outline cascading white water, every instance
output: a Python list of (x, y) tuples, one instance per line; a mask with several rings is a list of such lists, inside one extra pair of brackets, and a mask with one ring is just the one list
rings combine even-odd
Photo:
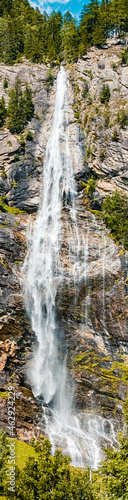
[[(86, 413), (76, 413), (73, 406), (73, 389), (66, 365), (66, 359), (59, 353), (58, 328), (56, 317), (56, 296), (63, 280), (63, 264), (60, 257), (61, 251), (61, 236), (62, 224), (61, 219), (63, 198), (68, 205), (72, 230), (72, 238), (68, 239), (70, 267), (74, 282), (79, 279), (81, 274), (86, 275), (86, 269), (82, 270), (87, 260), (84, 253), (81, 265), (79, 256), (81, 244), (78, 231), (75, 204), (76, 191), (73, 173), (70, 151), (68, 125), (67, 81), (65, 70), (61, 67), (58, 75), (55, 108), (52, 127), (46, 150), (44, 165), (43, 198), (34, 226), (33, 232), (29, 240), (29, 246), (22, 272), (26, 305), (31, 320), (32, 328), (35, 333), (37, 341), (34, 354), (34, 358), (29, 369), (28, 376), (35, 396), (42, 395), (43, 399), (43, 419), (45, 423), (45, 430), (51, 441), (53, 448), (53, 453), (57, 445), (62, 447), (63, 451), (70, 454), (74, 465), (83, 466), (87, 463), (96, 469), (101, 457), (100, 442), (102, 437), (106, 435), (106, 420)], [(113, 425), (109, 424), (108, 441), (113, 440)]]

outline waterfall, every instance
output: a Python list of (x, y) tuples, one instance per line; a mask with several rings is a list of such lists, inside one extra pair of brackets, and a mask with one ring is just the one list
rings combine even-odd
[[(68, 259), (70, 263), (70, 277), (75, 283), (82, 275), (86, 276), (86, 267), (88, 256), (88, 236), (87, 236), (85, 252), (80, 259), (81, 243), (77, 223), (77, 217), (75, 205), (76, 190), (73, 172), (70, 150), (68, 118), (67, 84), (66, 73), (61, 66), (57, 80), (57, 87), (54, 116), (50, 135), (47, 145), (43, 171), (43, 195), (33, 230), (29, 237), (27, 254), (22, 271), (23, 289), (26, 307), (31, 320), (32, 329), (35, 333), (36, 339), (36, 345), (34, 349), (34, 357), (28, 370), (28, 376), (35, 397), (42, 395), (42, 418), (45, 425), (45, 431), (50, 439), (54, 453), (56, 446), (62, 447), (63, 452), (70, 454), (73, 465), (82, 466), (86, 464), (96, 468), (102, 456), (100, 445), (102, 438), (106, 436), (106, 420), (99, 416), (84, 412), (77, 412), (73, 401), (73, 384), (66, 365), (66, 352), (63, 356), (59, 346), (63, 332), (59, 332), (56, 315), (56, 297), (64, 278), (64, 270), (61, 255), (62, 227), (62, 205), (66, 206), (70, 214), (70, 229), (72, 233), (67, 242), (68, 248)], [(107, 429), (107, 439), (110, 443), (113, 438), (113, 427), (111, 422)]]

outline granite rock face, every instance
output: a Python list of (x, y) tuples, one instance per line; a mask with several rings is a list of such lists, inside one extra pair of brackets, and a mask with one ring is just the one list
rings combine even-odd
[[(74, 233), (69, 211), (64, 205), (62, 215), (62, 246), (61, 258), (63, 269), (63, 279), (56, 298), (56, 314), (58, 325), (58, 331), (64, 332), (63, 345), (67, 354), (69, 371), (73, 373), (75, 384), (75, 398), (77, 406), (85, 410), (94, 410), (110, 418), (114, 416), (117, 423), (122, 421), (122, 403), (126, 396), (127, 388), (119, 368), (123, 361), (127, 360), (127, 313), (128, 309), (127, 298), (127, 282), (128, 255), (122, 253), (109, 236), (104, 223), (87, 210), (85, 203), (85, 191), (84, 184), (87, 180), (89, 171), (96, 172), (98, 180), (97, 185), (98, 195), (102, 198), (107, 192), (111, 193), (117, 186), (127, 192), (127, 128), (119, 131), (119, 143), (112, 142), (113, 126), (106, 130), (103, 125), (105, 109), (99, 103), (100, 90), (103, 82), (109, 80), (111, 92), (110, 108), (112, 121), (114, 119), (120, 97), (122, 105), (127, 97), (127, 86), (121, 85), (120, 81), (127, 85), (127, 67), (114, 71), (111, 66), (112, 61), (119, 63), (119, 49), (117, 45), (114, 50), (111, 46), (107, 51), (93, 49), (71, 69), (66, 72), (69, 76), (68, 90), (70, 147), (74, 172), (78, 190), (76, 201), (77, 224), (79, 235), (81, 262), (79, 278), (72, 273), (72, 261), (68, 256), (68, 240), (73, 249)], [(1, 237), (0, 264), (1, 277), (0, 308), (0, 348), (1, 386), (0, 401), (2, 412), (1, 427), (7, 427), (7, 403), (6, 394), (11, 376), (16, 387), (17, 399), (16, 409), (17, 421), (16, 437), (28, 440), (42, 431), (40, 403), (36, 401), (27, 382), (26, 363), (31, 362), (34, 339), (29, 320), (25, 311), (20, 283), (20, 272), (27, 249), (27, 229), (29, 224), (33, 224), (42, 194), (43, 174), (43, 162), (54, 109), (57, 69), (53, 68), (54, 84), (49, 93), (46, 88), (47, 68), (43, 65), (36, 65), (25, 62), (11, 67), (0, 65), (0, 92), (8, 102), (8, 93), (3, 90), (3, 80), (6, 75), (9, 81), (9, 87), (13, 85), (17, 74), (21, 80), (23, 88), (26, 81), (31, 85), (36, 113), (28, 126), (33, 134), (33, 141), (26, 141), (24, 150), (18, 135), (12, 135), (4, 126), (0, 133), (0, 167), (1, 171), (0, 182), (1, 196), (6, 196), (10, 211), (0, 211), (0, 233)], [(83, 79), (86, 79), (93, 102), (89, 105), (84, 97), (80, 105), (81, 121), (87, 111), (89, 132), (81, 127), (74, 116), (73, 105), (77, 98), (81, 99), (84, 83)], [(94, 133), (97, 133), (96, 151), (87, 159), (85, 145), (94, 148)], [(103, 144), (107, 152), (104, 162), (99, 160), (99, 151)], [(74, 92), (75, 84), (79, 84), (78, 97)], [(13, 207), (19, 209), (19, 213), (13, 213)], [(91, 120), (91, 112), (95, 118)], [(101, 111), (96, 112), (96, 106)], [(105, 139), (106, 132), (109, 137)]]
[[(124, 191), (128, 194), (128, 126), (121, 127), (118, 116), (122, 110), (128, 111), (128, 66), (121, 66), (121, 55), (122, 49), (119, 40), (107, 40), (106, 49), (99, 50), (93, 47), (89, 51), (86, 56), (79, 58), (78, 62), (70, 70), (70, 78), (72, 85), (75, 90), (74, 111), (79, 113), (79, 117), (82, 124), (86, 150), (85, 154), (85, 158), (90, 168), (91, 172), (97, 174), (97, 191), (102, 198), (116, 189)], [(103, 84), (109, 85), (111, 96), (107, 105), (100, 102), (100, 95)], [(115, 130), (117, 139), (115, 139)]]

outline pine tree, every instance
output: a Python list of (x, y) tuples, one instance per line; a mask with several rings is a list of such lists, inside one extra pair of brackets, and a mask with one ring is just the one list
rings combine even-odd
[(61, 29), (62, 49), (64, 53), (64, 58), (69, 62), (76, 59), (78, 56), (78, 45), (79, 41), (77, 28), (76, 26), (76, 22), (72, 17), (68, 11), (64, 18), (64, 22)]
[(6, 116), (6, 110), (4, 97), (2, 95), (2, 98), (0, 100), (0, 128), (1, 128), (4, 122), (4, 120)]
[(32, 96), (30, 87), (26, 83), (26, 87), (24, 92), (22, 92), (21, 87), (21, 82), (19, 78), (17, 77), (16, 79), (14, 88), (10, 89), (9, 94), (10, 99), (7, 111), (8, 120), (7, 121), (7, 125), (11, 133), (16, 133), (14, 132), (20, 133), (27, 122), (29, 120), (30, 120), (33, 115), (34, 110), (34, 106), (32, 102)]

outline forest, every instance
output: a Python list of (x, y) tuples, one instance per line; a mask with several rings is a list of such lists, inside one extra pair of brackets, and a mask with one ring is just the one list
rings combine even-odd
[(80, 55), (84, 55), (90, 46), (95, 45), (100, 48), (105, 42), (106, 38), (116, 30), (123, 40), (128, 29), (128, 0), (104, 0), (100, 3), (96, 0), (91, 0), (91, 2), (84, 6), (82, 10), (79, 24), (68, 11), (63, 18), (60, 12), (53, 12), (48, 16), (46, 12), (41, 14), (38, 8), (35, 9), (29, 5), (28, 0), (0, 0), (0, 61), (11, 65), (14, 61), (20, 62), (22, 55), (33, 62), (51, 62), (56, 61), (58, 64), (64, 59), (69, 62), (76, 59)]

